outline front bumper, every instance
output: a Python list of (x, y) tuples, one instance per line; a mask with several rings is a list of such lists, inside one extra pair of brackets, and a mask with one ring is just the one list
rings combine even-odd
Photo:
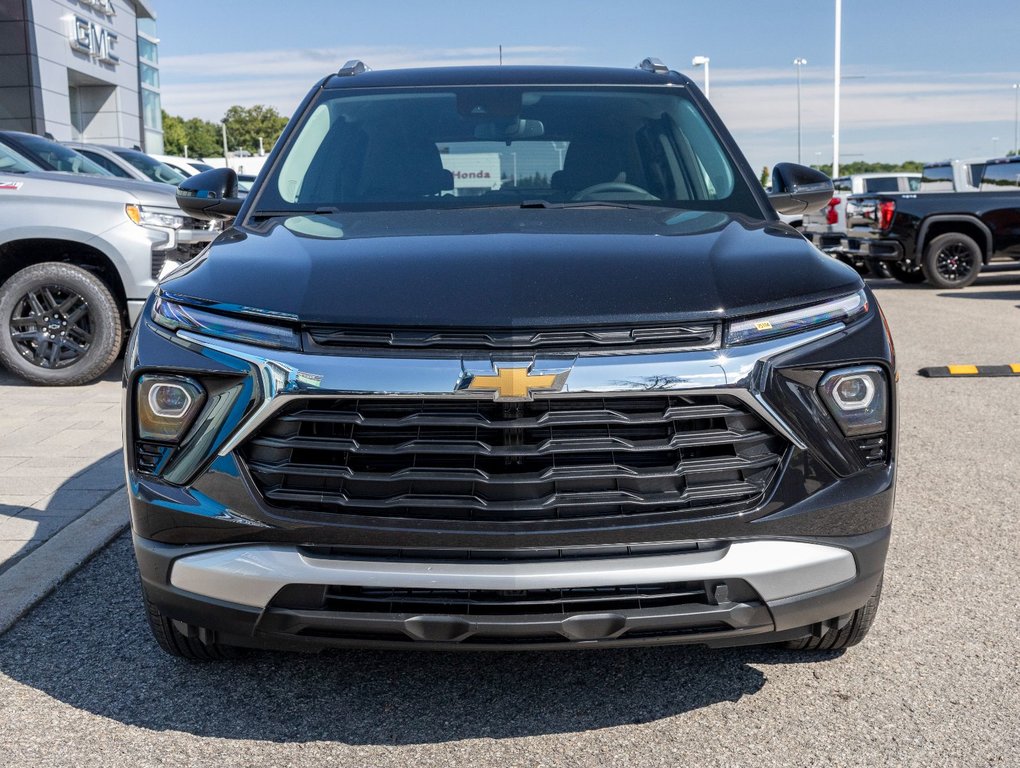
[[(314, 650), (326, 647), (361, 646), (475, 650), (507, 647), (524, 649), (688, 643), (703, 643), (716, 646), (772, 642), (821, 632), (844, 621), (867, 601), (880, 581), (889, 539), (888, 527), (864, 536), (811, 541), (760, 540), (731, 542), (713, 549), (669, 556), (563, 562), (461, 564), (350, 560), (310, 555), (295, 547), (265, 546), (205, 547), (168, 546), (135, 537), (135, 549), (148, 599), (182, 628), (207, 640), (252, 647)], [(417, 589), (499, 594), (583, 588), (637, 587), (664, 582), (704, 583), (704, 598), (670, 606), (614, 608), (603, 611), (548, 610), (540, 613), (468, 613), (331, 610), (326, 600), (318, 605), (287, 603), (286, 594), (297, 585), (337, 588), (389, 588), (409, 592)]]

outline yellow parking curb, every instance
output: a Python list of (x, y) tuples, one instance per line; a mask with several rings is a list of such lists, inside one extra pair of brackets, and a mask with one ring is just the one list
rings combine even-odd
[(966, 377), (991, 377), (1020, 376), (1020, 364), (988, 365), (954, 364), (953, 365), (921, 368), (918, 372), (921, 376), (931, 378)]

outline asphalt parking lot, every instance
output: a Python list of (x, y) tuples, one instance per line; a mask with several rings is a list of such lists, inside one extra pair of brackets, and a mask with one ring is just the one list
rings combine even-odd
[(1020, 271), (995, 266), (970, 289), (955, 293), (884, 281), (874, 283), (893, 330), (901, 372), (900, 459), (896, 520), (882, 608), (868, 640), (843, 654), (805, 655), (762, 649), (715, 651), (687, 647), (591, 652), (456, 655), (358, 651), (310, 656), (262, 654), (228, 665), (194, 666), (162, 656), (145, 628), (128, 540), (122, 536), (0, 639), (0, 765), (274, 765), (441, 766), (452, 765), (776, 765), (1016, 765), (1020, 751), (1020, 584), (1018, 456), (1020, 452), (1020, 377), (929, 380), (915, 374), (928, 365), (1020, 363)]

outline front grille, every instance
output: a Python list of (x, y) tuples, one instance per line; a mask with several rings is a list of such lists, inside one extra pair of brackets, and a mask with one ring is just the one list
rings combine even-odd
[(686, 583), (642, 584), (641, 585), (500, 591), (492, 590), (414, 589), (345, 586), (327, 588), (323, 608), (332, 611), (366, 613), (478, 616), (520, 615), (567, 615), (579, 613), (660, 608), (694, 604), (707, 604), (709, 599), (704, 582)]
[(309, 337), (314, 344), (326, 347), (367, 348), (371, 349), (446, 350), (457, 352), (474, 349), (488, 351), (511, 350), (539, 350), (545, 353), (567, 352), (571, 354), (590, 349), (606, 352), (648, 353), (654, 351), (712, 347), (719, 346), (720, 323), (707, 322), (643, 327), (619, 327), (543, 330), (539, 329), (519, 329), (496, 331), (450, 330), (413, 328), (393, 330), (364, 329), (355, 327), (311, 326), (307, 328)]
[(151, 251), (151, 278), (157, 281), (164, 265), (168, 260), (183, 264), (198, 256), (209, 242), (195, 242), (193, 243), (183, 243), (172, 249)]
[(658, 395), (604, 397), (550, 397), (520, 404), (468, 398), (410, 399), (406, 398), (314, 399), (296, 401), (261, 427), (240, 450), (258, 489), (270, 505), (284, 509), (413, 519), (519, 521), (618, 516), (666, 511), (698, 516), (736, 511), (760, 500), (775, 473), (788, 444), (734, 397)]

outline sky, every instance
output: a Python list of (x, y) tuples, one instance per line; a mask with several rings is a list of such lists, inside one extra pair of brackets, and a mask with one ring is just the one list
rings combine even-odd
[[(652, 55), (704, 85), (704, 70), (690, 65), (694, 56), (709, 56), (711, 100), (756, 171), (781, 161), (797, 162), (797, 94), (795, 57), (808, 60), (801, 70), (802, 161), (807, 165), (832, 161), (835, 0), (612, 0), (518, 0), (502, 3), (455, 0), (387, 0), (383, 2), (316, 0), (152, 0), (158, 15), (163, 108), (172, 114), (218, 121), (230, 105), (269, 104), (288, 116), (317, 79), (339, 68), (348, 59), (359, 58), (374, 69), (443, 65), (496, 64), (501, 44), (504, 64), (558, 64), (630, 66)], [(930, 160), (1001, 156), (1014, 145), (1020, 62), (1020, 0), (843, 0), (841, 131), (841, 162)]]

